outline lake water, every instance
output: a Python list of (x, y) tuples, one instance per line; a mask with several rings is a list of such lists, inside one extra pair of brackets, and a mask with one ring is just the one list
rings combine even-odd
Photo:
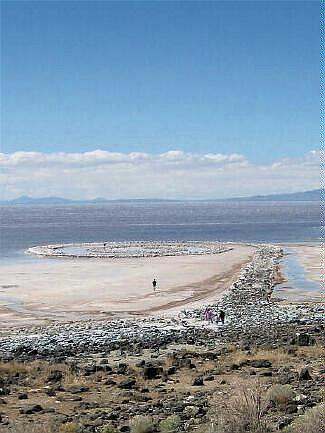
[(286, 254), (281, 262), (282, 264), (282, 270), (286, 277), (287, 281), (277, 286), (277, 289), (286, 289), (291, 288), (300, 289), (308, 291), (318, 291), (321, 289), (321, 285), (319, 282), (309, 279), (306, 275), (304, 267), (301, 264), (296, 254), (290, 252)]
[(32, 206), (28, 205), (0, 206), (0, 260), (32, 260), (24, 255), (24, 251), (31, 246), (56, 243), (139, 240), (210, 240), (256, 242), (299, 243), (303, 242), (320, 243), (321, 239), (320, 220), (320, 202), (270, 202), (266, 203), (254, 202), (180, 202), (122, 203), (96, 204), (94, 205), (45, 205)]

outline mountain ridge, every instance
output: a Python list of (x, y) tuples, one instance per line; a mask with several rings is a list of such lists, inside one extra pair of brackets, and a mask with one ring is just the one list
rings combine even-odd
[(193, 201), (230, 202), (267, 201), (321, 201), (322, 199), (323, 190), (321, 189), (289, 193), (274, 194), (250, 196), (218, 199), (202, 199), (198, 200), (170, 199), (163, 199), (157, 198), (149, 199), (145, 198), (131, 199), (108, 199), (100, 197), (87, 200), (76, 200), (53, 196), (36, 198), (28, 196), (21, 196), (11, 200), (0, 200), (0, 205), (47, 205), (54, 204), (58, 205), (71, 204), (99, 204), (103, 203), (126, 202), (176, 202)]

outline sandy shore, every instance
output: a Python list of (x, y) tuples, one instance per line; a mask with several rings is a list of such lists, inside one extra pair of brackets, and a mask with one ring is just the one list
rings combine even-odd
[[(219, 254), (209, 255), (134, 258), (106, 259), (33, 259), (17, 264), (0, 265), (0, 327), (43, 323), (50, 321), (70, 321), (88, 319), (101, 319), (116, 315), (120, 316), (153, 314), (159, 312), (173, 312), (188, 308), (195, 308), (207, 303), (212, 303), (220, 297), (224, 290), (236, 280), (243, 265), (250, 261), (256, 248), (241, 244), (232, 244), (233, 249)], [(281, 265), (282, 276), (287, 279), (283, 284), (275, 287), (273, 297), (288, 302), (318, 302), (322, 300), (321, 282), (322, 246), (292, 245), (285, 245), (285, 251), (293, 255), (300, 264), (305, 279), (318, 283), (318, 289), (311, 290), (288, 278)], [(151, 282), (154, 277), (158, 279), (158, 289), (153, 293)]]
[[(250, 260), (256, 248), (245, 245), (233, 245), (233, 250), (214, 255), (198, 256), (162, 257), (127, 259), (41, 259), (14, 265), (5, 265), (0, 267), (0, 325), (19, 325), (36, 323), (52, 320), (75, 320), (84, 318), (105, 317), (114, 314), (145, 314), (163, 310), (180, 310), (186, 306), (214, 300), (236, 279), (242, 266)], [(154, 294), (151, 285), (154, 276), (158, 281), (158, 288)]]

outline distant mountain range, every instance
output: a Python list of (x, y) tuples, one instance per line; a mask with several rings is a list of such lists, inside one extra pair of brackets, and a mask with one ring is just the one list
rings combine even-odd
[[(22, 196), (12, 200), (0, 201), (0, 205), (48, 205), (91, 204), (95, 204), (115, 202), (174, 202), (185, 201), (183, 200), (146, 199), (139, 199), (111, 200), (99, 197), (91, 200), (72, 200), (59, 197), (51, 197), (35, 198), (27, 196)], [(219, 201), (217, 202), (226, 201), (237, 202), (260, 201), (321, 201), (323, 192), (321, 188), (314, 190), (301, 192), (265, 195), (260, 195), (245, 197), (239, 197), (226, 199), (206, 200), (197, 200), (200, 201)]]
[(266, 195), (259, 195), (247, 197), (240, 197), (228, 199), (227, 201), (321, 201), (323, 198), (323, 189), (317, 189), (315, 190), (301, 192), (289, 193), (278, 194)]
[(72, 204), (98, 204), (102, 203), (123, 202), (163, 202), (161, 201), (170, 202), (176, 202), (181, 200), (148, 199), (106, 199), (100, 197), (88, 200), (78, 200), (66, 199), (61, 197), (57, 197), (53, 196), (49, 197), (34, 198), (29, 196), (21, 196), (17, 198), (10, 200), (0, 200), (0, 205), (49, 205), (53, 204), (57, 205)]

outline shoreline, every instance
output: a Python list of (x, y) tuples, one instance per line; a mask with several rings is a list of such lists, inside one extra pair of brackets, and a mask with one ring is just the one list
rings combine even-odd
[(282, 248), (268, 245), (256, 250), (252, 260), (243, 267), (237, 279), (222, 295), (210, 305), (216, 318), (221, 309), (227, 312), (225, 326), (216, 322), (211, 324), (203, 320), (204, 305), (194, 308), (192, 304), (189, 309), (144, 317), (112, 318), (108, 320), (97, 320), (57, 322), (47, 325), (3, 330), (0, 334), (0, 355), (35, 353), (43, 357), (53, 353), (66, 355), (90, 350), (99, 351), (105, 348), (111, 350), (124, 346), (140, 345), (144, 347), (169, 343), (190, 343), (194, 336), (197, 341), (203, 341), (209, 335), (217, 341), (236, 341), (239, 335), (248, 339), (268, 341), (268, 336), (298, 323), (313, 324), (321, 324), (323, 308), (318, 303), (302, 304), (278, 303), (274, 297), (274, 293), (276, 270), (283, 255)]
[[(228, 243), (228, 248), (220, 254), (153, 257), (101, 259), (88, 258), (86, 263), (77, 259), (41, 260), (19, 266), (2, 267), (7, 278), (11, 273), (13, 280), (8, 279), (0, 288), (0, 322), (3, 327), (17, 327), (83, 321), (113, 320), (117, 318), (143, 318), (147, 316), (174, 315), (187, 308), (194, 310), (216, 302), (223, 297), (229, 288), (239, 276), (242, 268), (250, 264), (254, 252), (262, 248), (264, 244), (242, 244)], [(284, 304), (318, 303), (323, 300), (320, 291), (309, 292), (298, 287), (291, 287), (283, 271), (283, 259), (282, 257), (274, 271), (272, 301)], [(306, 271), (307, 278), (319, 278), (318, 258), (320, 251), (318, 247), (296, 245), (285, 249), (295, 253)], [(152, 272), (168, 276), (169, 280), (159, 281), (163, 286), (154, 292), (149, 288)], [(51, 293), (50, 287), (55, 287), (55, 299)], [(309, 257), (304, 257), (306, 248), (309, 252)], [(281, 249), (282, 245), (273, 247)], [(59, 274), (61, 279), (56, 281)]]
[[(0, 330), (0, 364), (3, 380), (3, 410), (1, 414), (0, 433), (17, 432), (16, 426), (25, 426), (24, 431), (40, 426), (41, 431), (66, 431), (96, 433), (99, 426), (113, 427), (114, 431), (129, 432), (134, 419), (142, 413), (158, 427), (170, 420), (169, 413), (181, 413), (178, 419), (180, 431), (196, 432), (198, 427), (210, 425), (216, 413), (230, 397), (239, 398), (241, 387), (257, 398), (267, 398), (274, 384), (289, 384), (296, 397), (290, 405), (290, 422), (295, 422), (312, 405), (321, 411), (322, 362), (323, 304), (311, 302), (293, 303), (276, 297), (277, 286), (281, 275), (284, 251), (279, 245), (255, 245), (250, 258), (247, 249), (241, 263), (233, 255), (235, 250), (214, 256), (143, 258), (137, 263), (164, 263), (172, 272), (171, 279), (184, 278), (179, 270), (187, 270), (188, 283), (183, 288), (179, 281), (176, 287), (170, 287), (165, 296), (189, 295), (189, 304), (184, 304), (186, 298), (180, 299), (181, 304), (163, 311), (161, 303), (157, 311), (124, 317), (107, 312), (105, 318), (98, 314), (81, 318), (79, 313), (67, 323), (67, 317), (61, 322), (55, 318), (51, 323), (25, 327), (18, 326)], [(265, 416), (277, 432), (279, 425), (288, 425), (288, 410), (277, 413), (272, 406)], [(70, 269), (75, 266), (78, 273), (99, 262), (69, 259), (66, 263)], [(65, 263), (53, 260), (39, 262), (57, 270)], [(207, 304), (212, 309), (214, 318), (212, 324), (204, 318)], [(216, 321), (221, 309), (226, 313), (225, 324)], [(109, 263), (119, 264), (117, 258), (111, 261), (107, 259), (100, 262), (105, 269)], [(221, 266), (228, 255), (227, 271)], [(123, 263), (131, 264), (130, 259), (121, 259)], [(193, 296), (205, 298), (193, 302)], [(220, 266), (216, 274), (216, 257)], [(217, 296), (216, 284), (222, 288)], [(94, 277), (99, 277), (96, 266)]]
[(321, 245), (304, 245), (298, 244), (290, 245), (286, 244), (284, 251), (284, 258), (279, 268), (280, 274), (280, 279), (279, 284), (275, 288), (274, 294), (282, 301), (291, 303), (307, 301), (308, 302), (323, 302), (323, 290), (322, 267), (323, 253)]
[[(251, 260), (241, 267), (239, 275), (218, 299), (214, 299), (210, 304), (214, 319), (211, 323), (204, 318), (205, 304), (195, 306), (191, 303), (188, 310), (169, 312), (143, 317), (115, 318), (100, 320), (76, 321), (23, 328), (14, 328), (0, 331), (0, 364), (4, 379), (2, 390), (6, 406), (1, 415), (0, 431), (6, 433), (8, 427), (27, 421), (27, 428), (35, 424), (44, 426), (44, 431), (51, 431), (48, 427), (53, 425), (59, 431), (66, 427), (71, 431), (70, 426), (85, 427), (81, 432), (94, 433), (111, 419), (120, 431), (130, 431), (129, 427), (135, 415), (148, 413), (156, 424), (163, 422), (170, 411), (182, 413), (179, 423), (185, 431), (196, 431), (197, 425), (206, 425), (213, 418), (216, 408), (220, 409), (226, 396), (237, 395), (240, 386), (259, 396), (261, 391), (267, 396), (274, 383), (292, 384), (297, 395), (304, 395), (305, 407), (297, 400), (291, 421), (312, 403), (320, 408), (321, 396), (319, 392), (322, 382), (322, 364), (319, 358), (323, 350), (321, 343), (323, 328), (323, 304), (294, 304), (278, 302), (274, 297), (274, 289), (277, 283), (279, 266), (284, 252), (279, 246), (265, 245), (256, 249)], [(276, 431), (280, 422), (271, 410), (270, 415)], [(224, 325), (216, 320), (222, 309), (226, 313)], [(306, 388), (305, 380), (313, 381), (313, 386)], [(288, 414), (286, 410), (281, 421), (287, 423)], [(197, 422), (198, 413), (204, 414)]]
[[(34, 312), (35, 321), (39, 323), (41, 319), (54, 320), (78, 320), (81, 316), (86, 320), (97, 315), (102, 317), (106, 315), (141, 315), (174, 307), (201, 301), (208, 297), (219, 297), (223, 290), (230, 285), (239, 272), (241, 267), (250, 260), (256, 247), (232, 244), (232, 248), (215, 255), (197, 255), (108, 259), (89, 259), (80, 261), (77, 259), (41, 260), (27, 264), (20, 264), (16, 266), (2, 266), (2, 284), (0, 295), (0, 302), (7, 307), (6, 297), (11, 297), (13, 307), (15, 298), (20, 309), (17, 320), (21, 319), (21, 325), (27, 325)], [(158, 277), (158, 288), (156, 292), (152, 291), (151, 283), (153, 276)], [(7, 314), (2, 322), (3, 326), (12, 318)], [(21, 307), (25, 307), (26, 320), (23, 319)]]

